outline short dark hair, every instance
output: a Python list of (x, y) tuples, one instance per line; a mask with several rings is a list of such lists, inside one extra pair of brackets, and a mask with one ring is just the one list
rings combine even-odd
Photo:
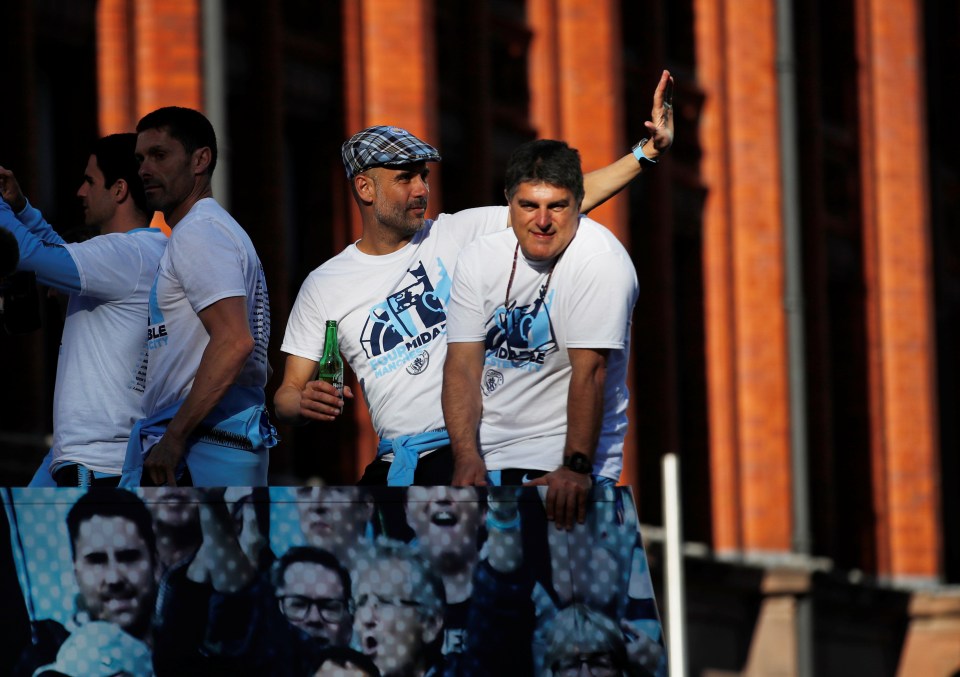
[(579, 152), (562, 141), (550, 140), (536, 140), (519, 145), (510, 156), (505, 174), (505, 190), (508, 201), (512, 199), (521, 183), (545, 183), (570, 190), (578, 204), (582, 201), (584, 194), (583, 176)]
[(170, 136), (178, 140), (190, 155), (199, 148), (209, 147), (211, 151), (211, 161), (208, 167), (207, 173), (212, 176), (218, 157), (216, 134), (210, 121), (200, 112), (190, 108), (175, 106), (170, 106), (157, 109), (141, 118), (136, 127), (137, 133), (152, 129), (166, 129)]
[(109, 487), (92, 487), (77, 500), (68, 513), (66, 523), (70, 538), (71, 558), (76, 559), (76, 544), (81, 524), (95, 516), (110, 517), (121, 517), (134, 523), (141, 537), (146, 544), (152, 558), (156, 557), (156, 538), (153, 528), (153, 518), (143, 500), (128, 490)]
[(136, 158), (135, 152), (137, 136), (135, 133), (122, 133), (105, 136), (101, 138), (94, 143), (90, 153), (96, 157), (97, 165), (104, 177), (105, 188), (108, 188), (121, 179), (127, 183), (129, 192), (137, 209), (145, 214), (149, 214), (151, 210), (147, 206), (143, 185), (139, 175), (139, 163)]
[(340, 562), (337, 557), (327, 550), (310, 546), (295, 546), (288, 549), (273, 565), (271, 572), (271, 583), (276, 591), (284, 585), (284, 578), (286, 570), (293, 564), (299, 562), (305, 562), (319, 565), (336, 573), (342, 585), (343, 591), (343, 597), (346, 601), (351, 599), (351, 590), (350, 573)]

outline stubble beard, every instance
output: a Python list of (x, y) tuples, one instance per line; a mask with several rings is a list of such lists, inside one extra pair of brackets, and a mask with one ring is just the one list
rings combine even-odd
[(166, 193), (161, 187), (154, 184), (154, 188), (152, 192), (147, 192), (145, 195), (145, 203), (149, 212), (160, 212), (166, 215), (166, 206), (167, 208), (165, 197)]
[[(374, 204), (374, 211), (376, 219), (382, 225), (406, 238), (412, 237), (424, 227), (425, 217), (412, 217), (407, 210), (407, 205), (400, 207), (395, 206), (384, 209), (378, 204)], [(426, 208), (426, 200), (422, 201), (422, 207)], [(421, 205), (418, 201), (418, 206)]]

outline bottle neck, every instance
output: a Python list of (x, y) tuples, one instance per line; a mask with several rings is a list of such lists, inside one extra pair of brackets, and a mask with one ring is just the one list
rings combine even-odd
[(324, 344), (323, 357), (326, 358), (334, 355), (339, 352), (338, 346), (337, 327), (335, 323), (328, 323), (326, 327)]

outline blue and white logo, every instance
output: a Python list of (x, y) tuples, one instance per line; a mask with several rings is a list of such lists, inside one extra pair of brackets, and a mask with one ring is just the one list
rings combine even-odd
[(436, 284), (430, 279), (422, 262), (409, 269), (401, 282), (402, 286), (381, 302), (371, 308), (363, 328), (360, 342), (372, 369), (377, 377), (406, 366), (408, 373), (415, 375), (423, 372), (429, 365), (429, 357), (425, 349), (426, 345), (446, 332), (446, 305), (449, 300), (451, 279), (442, 262), (437, 259), (440, 275)]
[(487, 356), (486, 361), (487, 366), (496, 366), (539, 370), (544, 363), (546, 356), (558, 350), (557, 341), (550, 317), (550, 309), (555, 294), (551, 290), (547, 299), (539, 298), (531, 304), (521, 306), (515, 301), (508, 309), (501, 305), (488, 320), (485, 347)]

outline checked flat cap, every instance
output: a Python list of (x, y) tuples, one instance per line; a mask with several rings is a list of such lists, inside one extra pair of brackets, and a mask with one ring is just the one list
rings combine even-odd
[(358, 174), (372, 167), (391, 167), (423, 161), (440, 161), (441, 157), (436, 149), (403, 129), (390, 126), (375, 126), (363, 130), (354, 135), (342, 145), (342, 158), (348, 179)]

